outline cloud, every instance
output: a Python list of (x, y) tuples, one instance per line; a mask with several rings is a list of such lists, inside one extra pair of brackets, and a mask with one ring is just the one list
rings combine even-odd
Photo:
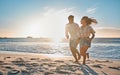
[(98, 7), (93, 7), (95, 8), (88, 8), (86, 11), (86, 13), (93, 14), (95, 13)]
[(120, 38), (120, 28), (110, 27), (98, 27), (100, 28), (96, 28), (96, 36), (99, 37), (107, 37), (114, 38), (112, 37), (116, 38)]

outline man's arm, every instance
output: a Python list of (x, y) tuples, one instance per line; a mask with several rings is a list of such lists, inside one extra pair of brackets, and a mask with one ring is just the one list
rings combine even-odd
[(69, 38), (68, 31), (68, 27), (66, 25), (65, 30), (65, 35), (68, 40)]

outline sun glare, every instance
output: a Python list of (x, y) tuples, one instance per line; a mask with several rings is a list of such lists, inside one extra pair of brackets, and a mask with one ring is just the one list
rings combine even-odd
[(58, 42), (60, 41), (62, 37), (64, 37), (65, 24), (68, 22), (67, 19), (68, 15), (72, 14), (74, 13), (69, 11), (71, 11), (71, 9), (67, 9), (69, 10), (65, 9), (58, 10), (52, 9), (53, 10), (49, 9), (48, 10), (41, 14), (42, 13), (38, 13), (37, 17), (36, 15), (32, 17), (27, 18), (26, 21), (24, 21), (21, 32), (21, 34), (25, 36), (40, 37), (45, 37), (43, 36), (48, 37), (52, 38), (51, 37), (54, 39), (54, 42)]
[(21, 28), (23, 29), (21, 30), (23, 35), (26, 36), (34, 36), (32, 37), (36, 36), (35, 37), (39, 36), (40, 32), (40, 28), (39, 23), (33, 20), (33, 21), (26, 22), (25, 26)]

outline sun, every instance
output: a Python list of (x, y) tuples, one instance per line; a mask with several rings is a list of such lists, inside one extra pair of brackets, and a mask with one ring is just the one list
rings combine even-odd
[(22, 25), (25, 25), (21, 27), (21, 34), (24, 36), (28, 36), (39, 37), (42, 31), (42, 26), (40, 26), (40, 22), (38, 22), (32, 19), (33, 20), (29, 20), (29, 22), (27, 22), (24, 24)]

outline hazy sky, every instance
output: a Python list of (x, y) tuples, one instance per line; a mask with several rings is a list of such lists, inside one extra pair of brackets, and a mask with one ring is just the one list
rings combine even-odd
[(67, 17), (71, 14), (75, 16), (75, 22), (79, 24), (81, 27), (80, 22), (81, 17), (86, 15), (87, 16), (95, 18), (98, 22), (98, 24), (97, 25), (93, 25), (93, 27), (96, 31), (96, 37), (120, 37), (120, 14), (119, 16), (120, 11), (119, 6), (120, 8), (120, 0), (0, 0), (0, 37), (24, 37), (28, 36), (39, 37), (51, 37), (58, 38), (64, 37), (64, 34), (65, 24), (68, 22)]

